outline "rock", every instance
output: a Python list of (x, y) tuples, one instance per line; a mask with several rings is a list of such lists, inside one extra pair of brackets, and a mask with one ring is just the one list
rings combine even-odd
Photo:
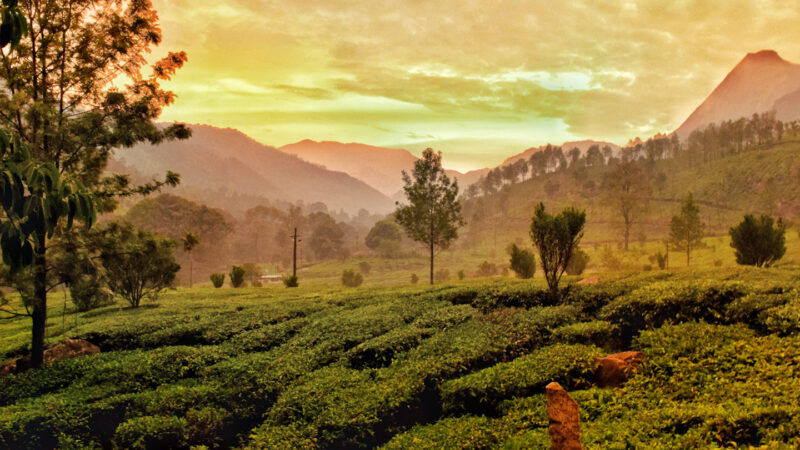
[(546, 386), (547, 410), (549, 421), (549, 432), (552, 450), (582, 450), (582, 445), (580, 439), (580, 409), (577, 403), (558, 383), (552, 382)]
[(619, 387), (633, 375), (640, 365), (645, 355), (641, 352), (633, 351), (627, 351), (596, 359), (595, 381), (599, 387)]
[(599, 277), (595, 276), (591, 276), (593, 277), (588, 277), (581, 280), (576, 284), (583, 285), (595, 285), (599, 283)]
[[(79, 339), (68, 339), (44, 351), (43, 358), (43, 362), (46, 366), (54, 362), (73, 358), (81, 356), (100, 353), (99, 347), (87, 341)], [(30, 356), (25, 357), (10, 361), (0, 367), (0, 378), (25, 371), (29, 368)]]

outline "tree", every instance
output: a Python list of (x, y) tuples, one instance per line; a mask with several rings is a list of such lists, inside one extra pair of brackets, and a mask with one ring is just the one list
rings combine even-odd
[(334, 219), (326, 214), (314, 229), (311, 236), (310, 246), (315, 255), (319, 259), (325, 259), (339, 257), (343, 256), (343, 244), (344, 232)]
[(691, 251), (701, 245), (704, 234), (704, 224), (701, 222), (699, 214), (699, 207), (694, 203), (693, 196), (690, 192), (682, 203), (680, 213), (672, 218), (670, 225), (670, 241), (677, 250), (686, 250), (686, 256), (687, 266), (690, 265), (690, 259)]
[(139, 306), (142, 299), (155, 300), (161, 291), (172, 286), (176, 275), (180, 267), (175, 261), (173, 254), (175, 242), (148, 231), (136, 230), (131, 224), (114, 222), (94, 233), (93, 240), (99, 251), (99, 255), (108, 274), (109, 285), (113, 292), (127, 300), (134, 309)]
[(183, 249), (189, 256), (190, 267), (189, 268), (189, 287), (192, 288), (192, 281), (193, 263), (191, 255), (191, 251), (200, 243), (199, 238), (196, 233), (188, 232), (184, 236), (181, 240)]
[(246, 271), (243, 267), (233, 265), (230, 272), (229, 277), (232, 287), (237, 288), (242, 287), (244, 284), (245, 275)]
[(531, 225), (530, 234), (534, 245), (539, 251), (539, 259), (547, 281), (551, 296), (555, 300), (559, 299), (558, 285), (569, 262), (583, 235), (583, 230), (586, 220), (585, 211), (580, 211), (572, 207), (566, 208), (557, 216), (553, 216), (545, 212), (545, 206), (541, 203), (536, 207)]
[(368, 248), (372, 250), (376, 250), (385, 242), (400, 242), (402, 238), (400, 226), (395, 222), (391, 220), (383, 220), (376, 223), (369, 231), (365, 239), (365, 243)]
[(341, 279), (344, 286), (351, 287), (356, 287), (360, 286), (363, 282), (363, 276), (359, 273), (349, 269), (343, 271)]
[(436, 249), (447, 249), (452, 241), (458, 237), (457, 230), (466, 223), (461, 214), (461, 205), (458, 199), (458, 181), (451, 181), (443, 170), (441, 152), (436, 153), (430, 148), (424, 151), (421, 159), (416, 161), (412, 177), (403, 170), (404, 190), (410, 205), (399, 205), (394, 215), (397, 221), (411, 238), (426, 245), (430, 253), (430, 284), (434, 284), (434, 258)]
[(786, 226), (780, 218), (776, 223), (772, 217), (764, 215), (757, 218), (751, 215), (746, 215), (741, 223), (730, 229), (731, 247), (735, 249), (737, 263), (743, 265), (753, 265), (759, 267), (768, 267), (783, 257), (786, 252), (785, 237)]
[(526, 279), (532, 278), (535, 272), (535, 257), (533, 253), (527, 250), (521, 249), (515, 244), (512, 244), (509, 250), (511, 271), (512, 269), (519, 278)]
[(646, 175), (636, 161), (626, 161), (616, 166), (606, 177), (604, 181), (604, 189), (606, 202), (618, 213), (622, 220), (622, 224), (625, 250), (629, 249), (630, 235), (632, 226), (646, 209), (651, 191), (650, 184)]
[(220, 288), (223, 286), (224, 282), (225, 275), (222, 273), (213, 273), (210, 275), (210, 279), (212, 283), (215, 288)]
[(567, 264), (566, 271), (567, 275), (579, 275), (583, 273), (587, 266), (589, 261), (589, 255), (580, 248), (576, 248), (574, 251)]
[[(168, 172), (165, 180), (132, 187), (126, 175), (106, 175), (104, 169), (114, 149), (129, 147), (141, 141), (157, 143), (166, 139), (187, 138), (191, 132), (184, 125), (177, 125), (160, 128), (154, 123), (164, 106), (172, 103), (175, 95), (160, 88), (160, 82), (170, 77), (187, 60), (184, 53), (171, 53), (152, 67), (152, 75), (143, 75), (147, 53), (162, 40), (157, 17), (149, 1), (120, 2), (116, 0), (20, 1), (3, 0), (3, 25), (0, 29), (0, 44), (12, 43), (11, 49), (0, 48), (0, 127), (19, 139), (21, 146), (29, 150), (28, 157), (12, 159), (17, 169), (9, 166), (4, 155), (4, 171), (17, 187), (7, 184), (9, 195), (16, 189), (26, 193), (13, 202), (9, 196), (4, 204), (5, 218), (3, 249), (6, 261), (16, 268), (27, 266), (34, 270), (33, 285), (31, 366), (41, 366), (46, 319), (46, 293), (55, 286), (48, 285), (48, 241), (59, 228), (69, 228), (76, 219), (90, 226), (98, 208), (108, 212), (116, 205), (115, 197), (150, 193), (164, 185), (176, 185), (179, 175)], [(29, 203), (29, 207), (13, 211), (9, 206)], [(21, 167), (20, 176), (10, 176)]]

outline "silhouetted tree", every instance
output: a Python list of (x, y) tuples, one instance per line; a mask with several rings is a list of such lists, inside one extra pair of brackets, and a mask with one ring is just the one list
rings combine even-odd
[(196, 233), (188, 232), (184, 236), (181, 240), (182, 245), (183, 249), (189, 256), (189, 261), (190, 265), (189, 270), (189, 287), (192, 288), (193, 276), (193, 263), (191, 253), (194, 248), (200, 243), (199, 238)]
[(633, 161), (627, 161), (618, 165), (605, 177), (604, 184), (605, 200), (615, 211), (621, 219), (625, 250), (629, 248), (631, 228), (638, 218), (646, 209), (651, 191), (649, 180), (639, 164)]
[(451, 181), (444, 171), (441, 162), (441, 152), (436, 153), (431, 149), (426, 149), (423, 153), (422, 158), (416, 161), (412, 176), (403, 171), (403, 178), (405, 183), (404, 192), (410, 204), (402, 205), (398, 202), (398, 207), (394, 217), (411, 238), (426, 245), (430, 253), (430, 283), (434, 284), (434, 258), (436, 249), (446, 249), (458, 235), (458, 228), (466, 223), (461, 214), (461, 206), (458, 200), (458, 181)]

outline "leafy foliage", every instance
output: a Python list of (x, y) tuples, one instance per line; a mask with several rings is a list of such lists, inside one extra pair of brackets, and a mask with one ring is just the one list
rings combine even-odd
[(283, 282), (285, 286), (291, 288), (300, 286), (299, 285), (298, 277), (295, 275), (288, 275), (283, 278)]
[(99, 250), (99, 255), (108, 274), (110, 288), (118, 295), (122, 296), (133, 307), (139, 307), (142, 299), (155, 300), (161, 291), (171, 286), (180, 267), (175, 261), (173, 254), (175, 242), (158, 236), (154, 233), (141, 230), (135, 230), (131, 224), (114, 222), (95, 232), (93, 237)]
[(545, 212), (544, 204), (540, 203), (536, 208), (531, 225), (530, 234), (534, 244), (539, 249), (540, 262), (552, 296), (558, 299), (558, 285), (563, 274), (566, 270), (567, 265), (583, 235), (583, 229), (586, 219), (585, 212), (572, 208), (565, 208), (558, 216), (553, 216)]
[(377, 250), (385, 241), (394, 242), (399, 242), (402, 238), (400, 226), (395, 221), (387, 220), (383, 220), (376, 223), (370, 230), (365, 238), (365, 245), (372, 250)]
[(242, 287), (244, 284), (246, 271), (243, 267), (234, 265), (230, 270), (229, 277), (232, 287), (237, 288)]
[(526, 279), (532, 278), (534, 274), (536, 265), (535, 262), (535, 257), (532, 252), (519, 248), (516, 244), (512, 244), (509, 250), (510, 258), (510, 266), (519, 278)]
[(363, 277), (361, 273), (348, 269), (343, 271), (341, 279), (343, 285), (350, 287), (356, 287), (360, 286), (363, 282)]
[(704, 234), (704, 224), (700, 221), (699, 208), (694, 201), (693, 194), (689, 193), (682, 203), (681, 210), (679, 214), (673, 217), (670, 223), (670, 238), (672, 243), (677, 249), (686, 251), (688, 265), (690, 261), (691, 250), (699, 246), (702, 242), (702, 238)]
[(588, 254), (580, 248), (576, 248), (569, 260), (566, 269), (566, 273), (573, 276), (582, 274), (586, 268), (590, 259)]
[(216, 288), (220, 288), (222, 287), (224, 283), (225, 275), (224, 273), (214, 273), (210, 275), (210, 279), (212, 283), (212, 285)]
[(785, 224), (779, 219), (776, 223), (771, 217), (764, 215), (757, 218), (751, 215), (746, 215), (741, 223), (730, 229), (731, 245), (735, 250), (737, 263), (744, 265), (753, 265), (759, 267), (769, 267), (775, 262), (781, 259), (786, 252), (785, 237)]

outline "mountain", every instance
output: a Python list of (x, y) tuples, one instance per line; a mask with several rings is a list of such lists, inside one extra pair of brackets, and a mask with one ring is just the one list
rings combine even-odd
[[(401, 171), (411, 172), (417, 158), (407, 150), (379, 147), (356, 143), (342, 143), (330, 141), (319, 142), (311, 140), (304, 140), (299, 142), (280, 147), (281, 151), (297, 156), (304, 160), (315, 164), (319, 164), (329, 169), (344, 172), (368, 184), (385, 195), (396, 198), (404, 186)], [(447, 174), (452, 178), (458, 179), (461, 186), (465, 186), (477, 180), (480, 175), (474, 174), (481, 171), (472, 171), (465, 174), (448, 169)]]
[[(177, 193), (189, 193), (188, 197), (224, 197), (253, 203), (265, 199), (281, 202), (295, 202), (299, 200), (306, 203), (323, 202), (332, 210), (343, 209), (351, 213), (356, 213), (363, 208), (371, 212), (385, 213), (393, 210), (393, 201), (365, 183), (345, 173), (333, 171), (257, 142), (239, 131), (231, 129), (221, 129), (206, 125), (191, 125), (193, 136), (188, 140), (163, 143), (157, 146), (141, 144), (118, 152), (111, 166), (130, 168), (145, 177), (162, 176), (168, 170), (179, 172), (182, 180)], [(228, 209), (242, 210), (244, 206), (230, 204)]]
[(685, 139), (693, 130), (704, 127), (709, 124), (751, 116), (755, 113), (775, 111), (777, 119), (786, 121), (800, 119), (800, 65), (789, 62), (781, 58), (775, 51), (765, 50), (755, 53), (749, 53), (726, 77), (700, 106), (696, 109), (676, 131), (681, 139)]

